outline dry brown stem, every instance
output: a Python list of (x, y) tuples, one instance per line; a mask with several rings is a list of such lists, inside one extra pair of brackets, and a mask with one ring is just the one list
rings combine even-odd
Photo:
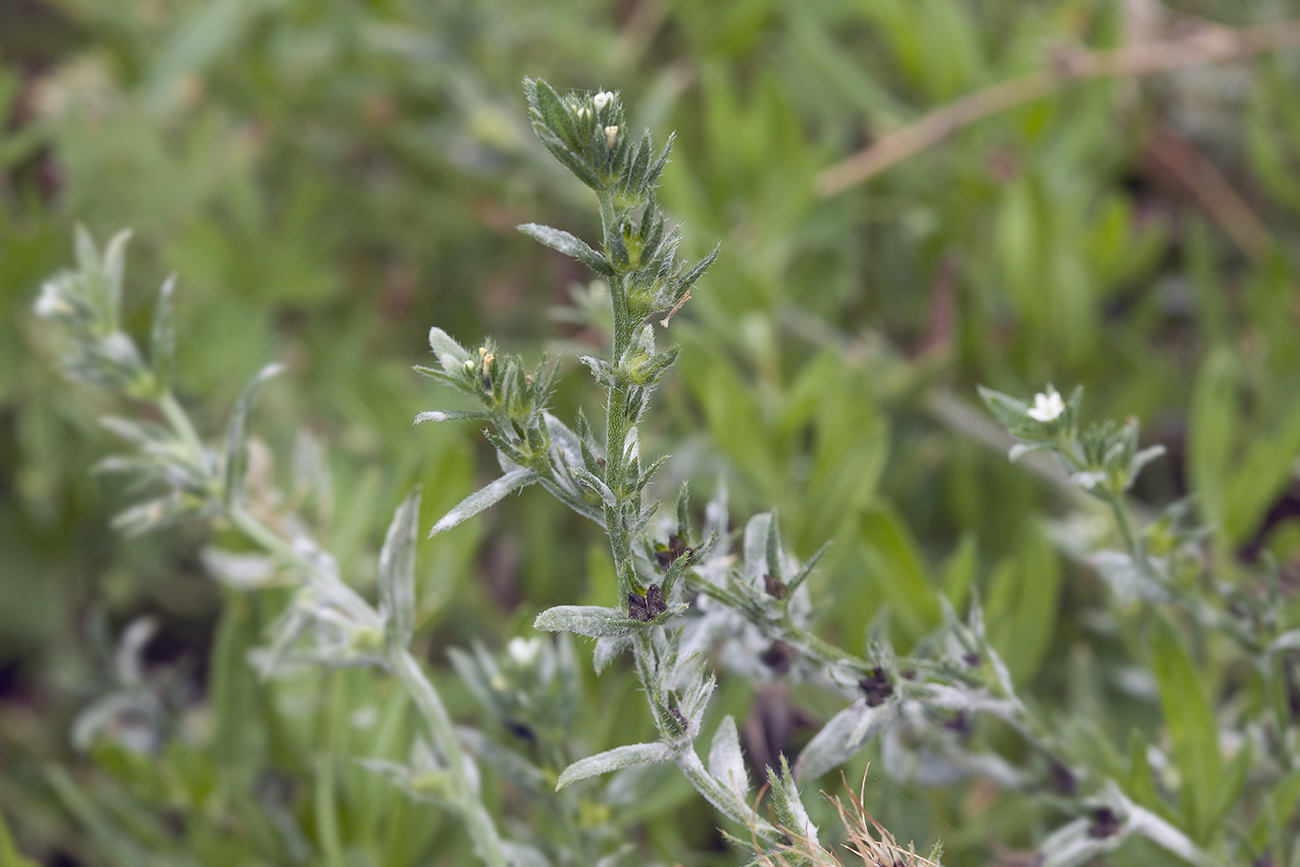
[(1237, 30), (1219, 27), (1202, 28), (1191, 35), (1145, 45), (1106, 51), (1074, 51), (1062, 56), (1047, 68), (982, 89), (928, 114), (820, 173), (815, 180), (816, 190), (824, 197), (833, 196), (869, 179), (897, 163), (940, 142), (981, 119), (1052, 95), (1073, 84), (1111, 77), (1136, 77), (1300, 46), (1300, 19)]
[[(876, 867), (883, 864), (894, 867), (941, 867), (934, 862), (916, 853), (913, 845), (901, 846), (890, 832), (876, 821), (865, 809), (863, 802), (866, 780), (864, 772), (863, 791), (857, 794), (847, 791), (850, 804), (847, 808), (840, 797), (832, 797), (823, 790), (822, 795), (835, 805), (841, 823), (848, 832), (849, 841), (842, 848), (862, 859), (863, 867)], [(794, 830), (778, 826), (790, 842), (781, 846), (776, 854), (759, 854), (758, 863), (764, 867), (789, 867), (789, 863), (783, 856), (788, 853), (799, 857), (798, 864), (810, 860), (815, 867), (845, 867), (845, 863), (833, 852), (825, 848), (816, 840)], [(847, 782), (841, 774), (847, 790)]]
[(1147, 143), (1147, 152), (1173, 179), (1186, 188), (1204, 209), (1251, 260), (1259, 261), (1273, 244), (1271, 235), (1266, 225), (1216, 165), (1190, 144), (1164, 128), (1157, 128)]

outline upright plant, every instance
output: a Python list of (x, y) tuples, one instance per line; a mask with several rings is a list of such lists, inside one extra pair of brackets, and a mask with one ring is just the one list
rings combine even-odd
[[(1261, 673), (1268, 717), (1259, 727), (1239, 726), (1245, 746), (1223, 764), (1215, 716), (1173, 624), (1158, 618), (1150, 632), (1150, 653), (1180, 773), (1177, 810), (1159, 790), (1141, 742), (1124, 769), (1097, 764), (1074, 736), (1025, 698), (988, 638), (977, 594), (963, 617), (942, 597), (943, 624), (905, 657), (894, 651), (886, 629), (873, 629), (860, 655), (816, 636), (808, 580), (822, 552), (801, 564), (784, 550), (775, 512), (747, 520), (734, 556), (725, 488), (719, 488), (696, 528), (685, 484), (670, 511), (648, 494), (666, 455), (643, 464), (638, 427), (677, 351), (656, 344), (714, 257), (691, 264), (679, 258), (680, 235), (656, 204), (655, 186), (668, 161), (668, 147), (655, 151), (649, 133), (631, 136), (619, 96), (607, 92), (560, 95), (543, 81), (524, 83), (534, 130), (547, 149), (596, 194), (602, 227), (600, 250), (558, 228), (527, 224), (522, 232), (590, 267), (607, 285), (613, 335), (608, 358), (581, 358), (606, 394), (603, 436), (579, 412), (571, 428), (546, 409), (557, 367), (546, 360), (531, 368), (487, 340), (471, 351), (436, 326), (428, 336), (437, 364), (417, 369), (473, 399), (476, 409), (424, 411), (416, 422), (486, 421), (503, 475), (438, 519), (430, 535), (450, 529), (526, 486), (537, 484), (606, 533), (615, 569), (610, 606), (555, 606), (536, 617), (535, 628), (596, 639), (596, 669), (629, 652), (658, 736), (653, 742), (625, 745), (574, 761), (553, 777), (557, 788), (648, 763), (674, 763), (696, 790), (732, 824), (736, 843), (764, 863), (829, 863), (798, 787), (836, 768), (879, 737), (884, 767), (894, 776), (936, 785), (974, 776), (1004, 789), (1046, 796), (1068, 819), (1041, 842), (1038, 865), (1078, 865), (1141, 836), (1191, 864), (1221, 865), (1248, 852), (1293, 857), (1276, 828), (1265, 822), (1235, 837), (1223, 817), (1238, 804), (1262, 741), (1278, 758), (1261, 772), (1295, 775), (1295, 731), (1286, 709), (1286, 654), (1300, 645), (1278, 608), (1213, 584), (1198, 571), (1194, 533), (1180, 529), (1181, 507), (1141, 530), (1133, 525), (1123, 498), (1154, 452), (1137, 450), (1137, 425), (1079, 428), (1081, 390), (1067, 402), (1051, 388), (1030, 406), (1000, 393), (984, 391), (989, 408), (1021, 442), (1011, 456), (1042, 449), (1056, 454), (1077, 484), (1111, 506), (1126, 551), (1096, 553), (1092, 561), (1124, 603), (1137, 600), (1186, 612), (1196, 624), (1235, 639)], [(105, 424), (136, 446), (133, 456), (112, 458), (103, 467), (161, 492), (116, 521), (127, 532), (162, 529), (192, 517), (226, 522), (296, 575), (297, 590), (257, 663), (269, 675), (293, 660), (325, 665), (375, 664), (393, 672), (421, 714), (425, 730), (408, 763), (366, 762), (417, 798), (434, 801), (461, 818), (484, 864), (569, 863), (584, 856), (580, 833), (561, 845), (507, 841), (481, 796), (474, 754), (486, 764), (534, 784), (547, 774), (521, 757), (495, 747), (481, 732), (454, 729), (440, 696), (408, 648), (415, 628), (414, 569), (418, 491), (399, 505), (379, 558), (379, 604), (371, 604), (341, 577), (335, 561), (290, 521), (273, 528), (248, 507), (246, 426), (254, 398), (274, 367), (257, 376), (235, 408), (221, 449), (207, 447), (172, 392), (171, 280), (159, 294), (148, 361), (118, 324), (126, 234), (115, 237), (101, 257), (84, 231), (77, 236), (78, 269), (49, 280), (35, 310), (60, 329), (66, 373), (152, 404), (163, 422), (114, 419)], [(767, 769), (774, 822), (756, 811), (734, 718), (719, 722), (704, 759), (696, 748), (715, 681), (703, 663), (710, 651), (726, 667), (755, 682), (779, 676), (810, 681), (849, 701), (811, 740), (793, 764)], [(486, 706), (504, 712), (493, 660), (456, 654), (454, 664)], [(989, 718), (1018, 739), (1018, 761), (979, 743), (974, 718)], [(537, 646), (518, 640), (508, 653), (524, 668), (539, 656)], [(572, 659), (561, 650), (546, 663), (571, 675)], [(868, 824), (857, 820), (849, 834), (870, 849)], [(1293, 806), (1264, 795), (1274, 818)]]

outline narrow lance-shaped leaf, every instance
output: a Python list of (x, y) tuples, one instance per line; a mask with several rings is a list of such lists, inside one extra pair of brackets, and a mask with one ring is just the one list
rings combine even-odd
[(416, 603), (414, 574), (416, 541), (421, 492), (417, 485), (396, 509), (380, 554), (378, 572), (380, 611), (384, 624), (386, 639), (391, 650), (406, 649), (413, 635)]
[(132, 236), (131, 230), (122, 230), (113, 236), (105, 248), (103, 258), (103, 276), (105, 281), (106, 305), (115, 327), (121, 307), (122, 286), (124, 277), (126, 248)]
[(245, 468), (245, 444), (247, 420), (260, 389), (265, 382), (284, 371), (283, 365), (272, 364), (263, 368), (250, 382), (237, 402), (228, 425), (225, 440), (225, 477), (224, 504), (228, 509), (236, 507), (242, 497)]
[(615, 272), (603, 256), (583, 241), (570, 233), (548, 226), (532, 223), (517, 226), (518, 230), (544, 245), (570, 256), (586, 265), (603, 276), (613, 276)]
[(519, 468), (509, 472), (463, 500), (435, 524), (429, 535), (431, 537), (449, 529), (487, 509), (508, 495), (538, 480), (538, 474), (531, 469)]
[(796, 778), (802, 781), (813, 780), (850, 760), (892, 720), (895, 712), (893, 705), (868, 706), (864, 700), (859, 700), (838, 713), (828, 721), (799, 754), (794, 771)]
[(433, 410), (418, 413), (413, 423), (418, 424), (426, 422), (438, 422), (462, 420), (487, 420), (491, 418), (490, 412), (472, 410), (460, 411), (447, 411)]
[(787, 592), (791, 596), (810, 575), (830, 547), (832, 541), (828, 540), (816, 551), (788, 583)]
[(1162, 616), (1154, 622), (1151, 634), (1152, 665), (1159, 687), (1162, 708), (1172, 741), (1174, 757), (1182, 776), (1181, 800), (1185, 816), (1194, 836), (1201, 837), (1209, 831), (1208, 823), (1222, 783), (1217, 727), (1213, 709), (1197, 671), (1173, 627)]
[(742, 800), (748, 797), (749, 783), (734, 718), (728, 714), (719, 725), (710, 747), (708, 768), (710, 775), (735, 792)]
[(640, 764), (657, 763), (672, 760), (674, 753), (672, 748), (662, 743), (643, 743), (618, 747), (580, 760), (567, 767), (560, 775), (556, 786), (557, 790), (574, 782)]
[(175, 333), (173, 307), (173, 298), (176, 279), (176, 274), (168, 275), (163, 283), (154, 309), (151, 332), (151, 344), (150, 361), (159, 395), (165, 393), (169, 388), (174, 367), (175, 345)]
[(551, 632), (570, 632), (592, 638), (628, 636), (639, 630), (645, 624), (629, 617), (621, 609), (595, 606), (580, 606), (567, 605), (550, 608), (538, 615), (533, 624), (535, 629)]
[(782, 568), (782, 557), (778, 516), (777, 511), (773, 508), (767, 531), (765, 543), (765, 559), (768, 573), (778, 580), (783, 579)]
[(784, 827), (810, 840), (816, 840), (818, 836), (817, 826), (813, 824), (801, 800), (797, 785), (794, 781), (786, 758), (782, 754), (780, 772), (770, 767), (768, 773), (772, 794), (772, 804), (779, 820)]
[(470, 353), (442, 329), (435, 326), (430, 329), (428, 337), (431, 351), (441, 359), (448, 356), (453, 364), (461, 364), (470, 359)]

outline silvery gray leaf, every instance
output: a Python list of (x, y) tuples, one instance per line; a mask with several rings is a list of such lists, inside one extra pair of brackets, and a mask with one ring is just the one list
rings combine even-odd
[(419, 412), (412, 423), (419, 424), (426, 422), (439, 422), (463, 420), (487, 420), (491, 418), (490, 414), (484, 411), (469, 410), (463, 411), (448, 411), (433, 410)]
[(277, 572), (274, 559), (268, 555), (242, 552), (233, 552), (208, 546), (200, 552), (200, 558), (207, 573), (215, 579), (236, 589), (246, 590), (264, 587), (274, 582)]
[(446, 371), (450, 373), (453, 368), (458, 368), (471, 358), (469, 352), (439, 327), (431, 327), (428, 338), (431, 351), (436, 355)]
[(242, 497), (246, 459), (245, 454), (245, 442), (247, 421), (261, 387), (270, 379), (280, 374), (286, 368), (279, 364), (272, 364), (264, 367), (248, 384), (238, 400), (228, 424), (224, 444), (224, 505), (229, 509), (239, 505)]
[(164, 393), (169, 387), (174, 368), (175, 346), (176, 342), (173, 309), (173, 300), (176, 278), (174, 272), (164, 280), (154, 309), (151, 332), (150, 361), (157, 387)]
[(396, 509), (380, 553), (378, 568), (379, 610), (384, 626), (386, 640), (390, 649), (406, 649), (413, 635), (416, 604), (414, 569), (421, 490), (417, 485)]
[(577, 606), (565, 605), (551, 608), (538, 615), (533, 625), (535, 629), (552, 632), (570, 632), (592, 638), (614, 638), (631, 636), (645, 625), (630, 618), (621, 609), (595, 606)]
[(502, 840), (501, 847), (509, 861), (511, 867), (551, 867), (551, 862), (537, 849), (530, 845)]
[(531, 469), (520, 468), (507, 473), (464, 499), (435, 524), (429, 535), (431, 537), (447, 530), (487, 509), (508, 495), (538, 480), (538, 474)]
[(735, 720), (730, 714), (723, 718), (716, 731), (709, 752), (708, 768), (710, 775), (737, 793), (742, 800), (747, 799), (750, 785), (739, 741)]
[(613, 276), (615, 272), (603, 256), (583, 241), (570, 233), (541, 224), (530, 223), (516, 226), (520, 232), (549, 247), (576, 259), (603, 276)]
[(597, 639), (593, 654), (593, 669), (599, 675), (608, 664), (620, 654), (631, 647), (630, 636), (605, 636)]
[(546, 774), (537, 765), (517, 752), (504, 746), (475, 729), (461, 727), (456, 730), (457, 737), (474, 755), (499, 776), (533, 795), (541, 795), (547, 791)]
[(643, 743), (618, 747), (580, 760), (570, 765), (561, 773), (556, 786), (557, 790), (575, 782), (635, 765), (670, 761), (675, 754), (671, 747), (661, 743)]
[(1077, 867), (1117, 848), (1123, 840), (1126, 833), (1103, 837), (1097, 837), (1092, 834), (1093, 822), (1086, 818), (1079, 818), (1060, 828), (1043, 841), (1039, 849), (1041, 861), (1035, 862), (1043, 867)]
[(1271, 655), (1285, 650), (1300, 649), (1300, 629), (1294, 629), (1283, 633), (1270, 643), (1266, 650), (1266, 654)]
[(1116, 551), (1098, 551), (1090, 556), (1087, 561), (1107, 583), (1121, 605), (1128, 605), (1140, 599), (1154, 602), (1165, 603), (1172, 601), (1170, 595), (1147, 575), (1129, 554)]
[(850, 760), (871, 740), (877, 736), (894, 719), (894, 705), (888, 703), (870, 708), (864, 699), (859, 699), (830, 719), (799, 754), (794, 769), (795, 778), (801, 781), (815, 779)]
[(772, 519), (771, 513), (761, 513), (752, 517), (746, 524), (743, 544), (744, 572), (749, 581), (759, 581), (766, 570), (767, 554), (767, 541)]

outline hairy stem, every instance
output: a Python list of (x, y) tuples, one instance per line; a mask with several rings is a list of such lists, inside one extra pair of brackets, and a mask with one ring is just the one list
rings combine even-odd
[(431, 739), (448, 761), (451, 775), (461, 799), (460, 810), (467, 831), (475, 843), (479, 855), (489, 867), (506, 867), (508, 861), (494, 823), (479, 799), (466, 770), (466, 758), (457, 741), (451, 720), (435, 688), (425, 675), (422, 668), (408, 650), (398, 650), (388, 653), (389, 664), (412, 699), (424, 720)]

